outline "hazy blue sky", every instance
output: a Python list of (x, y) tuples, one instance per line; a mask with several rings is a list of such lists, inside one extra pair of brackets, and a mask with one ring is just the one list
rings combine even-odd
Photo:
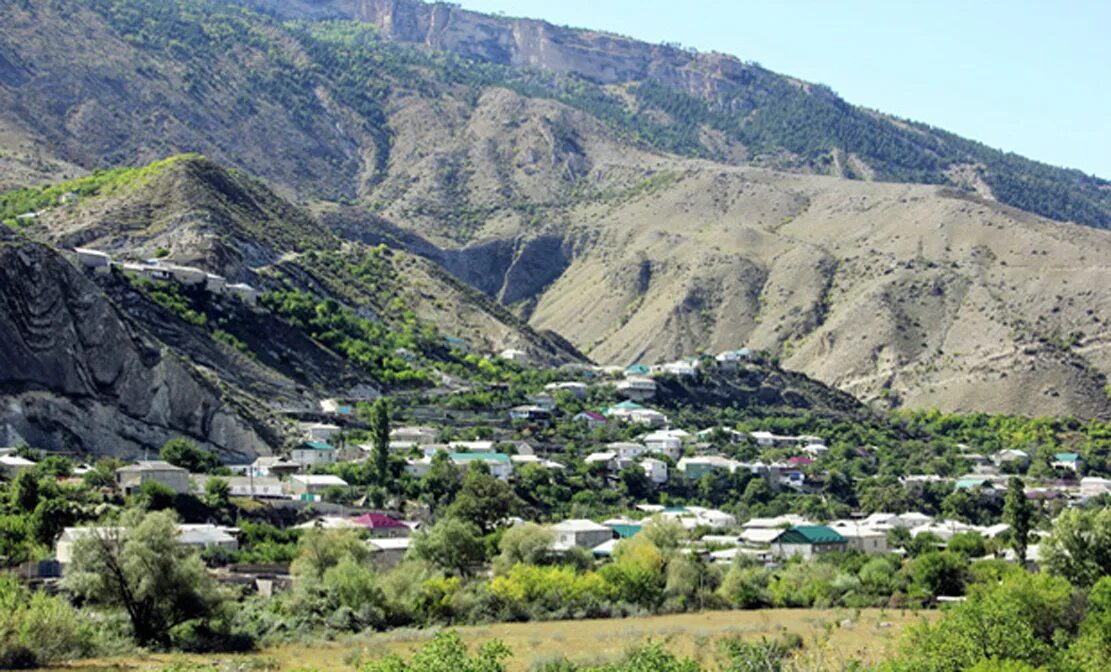
[(1005, 150), (1111, 179), (1111, 0), (1007, 0), (765, 0), (761, 2), (722, 0), (459, 0), (464, 8), (544, 19), (558, 24), (607, 30), (652, 42), (677, 42), (703, 50), (726, 52), (776, 71), (827, 85), (850, 102), (930, 124)]

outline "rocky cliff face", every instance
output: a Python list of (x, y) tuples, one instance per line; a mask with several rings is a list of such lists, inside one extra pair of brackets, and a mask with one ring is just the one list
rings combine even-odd
[(130, 456), (156, 449), (172, 436), (185, 435), (233, 460), (248, 460), (259, 454), (269, 454), (280, 442), (279, 430), (245, 399), (236, 398), (187, 362), (167, 352), (107, 299), (97, 286), (48, 247), (8, 237), (0, 241), (0, 381), (0, 426), (30, 443), (46, 449)]
[(285, 2), (281, 0), (250, 0), (246, 2), (288, 18), (308, 19), (339, 18), (360, 20), (377, 26), (383, 36), (395, 42), (418, 45), (500, 65), (541, 69), (559, 74), (574, 74), (603, 85), (653, 80), (700, 97), (714, 98), (733, 92), (759, 74), (759, 69), (725, 54), (698, 54), (671, 46), (651, 44), (609, 33), (562, 27), (540, 20), (491, 16), (444, 3), (427, 3), (416, 0), (327, 0), (320, 2)]

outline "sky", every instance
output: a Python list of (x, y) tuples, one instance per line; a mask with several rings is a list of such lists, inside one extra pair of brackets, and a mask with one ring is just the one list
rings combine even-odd
[(604, 30), (655, 43), (675, 42), (704, 51), (722, 51), (784, 74), (827, 85), (851, 103), (939, 127), (1000, 149), (1111, 179), (1111, 0), (836, 0), (684, 0), (456, 0), (468, 10), (544, 19), (556, 24)]

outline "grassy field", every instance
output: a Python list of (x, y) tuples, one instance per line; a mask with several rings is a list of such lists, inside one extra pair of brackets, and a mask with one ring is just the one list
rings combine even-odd
[[(495, 624), (457, 628), (470, 646), (498, 638), (514, 651), (511, 670), (523, 672), (537, 663), (562, 656), (577, 662), (601, 663), (618, 658), (630, 648), (647, 641), (663, 641), (671, 651), (709, 664), (716, 659), (716, 640), (737, 636), (747, 639), (774, 638), (790, 632), (801, 636), (805, 644), (801, 656), (806, 659), (808, 669), (839, 669), (846, 661), (876, 662), (892, 654), (903, 627), (921, 618), (934, 618), (937, 612), (926, 612), (834, 609), (824, 610), (717, 611), (689, 614), (617, 619)], [(164, 654), (82, 661), (57, 669), (72, 672), (122, 671), (156, 669), (167, 665), (210, 663), (221, 669), (244, 670), (290, 670), (351, 671), (360, 662), (393, 652), (405, 654), (428, 640), (437, 630), (404, 629), (381, 633), (366, 633), (331, 642), (281, 646), (244, 656), (192, 656)]]

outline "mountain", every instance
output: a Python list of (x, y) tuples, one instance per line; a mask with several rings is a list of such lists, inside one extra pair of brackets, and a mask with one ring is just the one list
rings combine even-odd
[[(466, 365), (438, 334), (454, 335), (477, 351), (512, 346), (527, 350), (540, 365), (581, 360), (581, 356), (556, 337), (535, 332), (487, 298), (421, 258), (383, 246), (374, 248), (339, 239), (309, 214), (281, 199), (258, 181), (226, 169), (203, 157), (186, 154), (140, 168), (114, 170), (44, 188), (0, 196), (0, 208), (32, 207), (37, 217), (19, 220), (18, 233), (0, 226), (0, 335), (8, 345), (0, 357), (0, 426), (9, 437), (53, 450), (131, 456), (154, 452), (170, 437), (183, 434), (235, 461), (277, 450), (295, 438), (290, 418), (316, 414), (320, 399), (353, 395), (357, 389), (391, 391), (466, 384), (436, 372), (441, 368), (465, 376)], [(146, 281), (121, 268), (107, 274), (82, 274), (61, 253), (76, 246), (95, 247), (121, 263), (159, 257), (163, 263), (186, 264), (276, 293), (283, 300), (252, 308), (241, 301), (203, 289)], [(398, 359), (393, 350), (404, 345), (412, 350), (409, 360)]]
[[(0, 184), (19, 187), (111, 166), (138, 165), (190, 150), (259, 177), (315, 222), (297, 229), (332, 242), (313, 264), (349, 246), (386, 244), (458, 301), (414, 300), (431, 323), (454, 324), (436, 311), (480, 305), (465, 333), (496, 333), (483, 347), (525, 339), (558, 358), (575, 354), (552, 330), (597, 362), (625, 363), (742, 345), (769, 350), (792, 368), (880, 405), (1106, 417), (1111, 409), (1104, 387), (1111, 365), (1100, 322), (1111, 298), (1106, 288), (1110, 187), (1106, 181), (1002, 153), (929, 127), (852, 106), (828, 90), (721, 54), (705, 54), (604, 34), (402, 0), (267, 2), (60, 0), (51, 3), (7, 2), (0, 16)], [(259, 255), (240, 240), (221, 245), (214, 225), (204, 245), (189, 252), (169, 234), (127, 232), (127, 244), (147, 254), (164, 245), (185, 261), (194, 253), (234, 276), (260, 264), (297, 274), (284, 242)], [(358, 292), (350, 279), (334, 278), (326, 291), (381, 312), (376, 292)], [(116, 243), (58, 225), (51, 241)]]

